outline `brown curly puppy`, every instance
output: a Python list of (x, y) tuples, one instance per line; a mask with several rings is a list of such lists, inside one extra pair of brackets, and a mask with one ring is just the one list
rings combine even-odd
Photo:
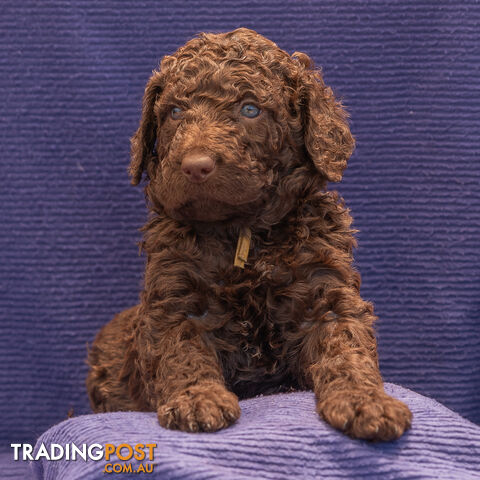
[(141, 304), (118, 315), (99, 332), (89, 356), (90, 369), (87, 386), (94, 411), (133, 410), (156, 411), (161, 426), (189, 431), (212, 431), (231, 425), (240, 415), (239, 398), (294, 389), (314, 389), (318, 413), (333, 426), (356, 438), (387, 440), (398, 438), (410, 425), (411, 415), (406, 405), (384, 393), (377, 360), (373, 306), (359, 297), (360, 275), (352, 266), (352, 250), (355, 245), (350, 215), (337, 194), (326, 190), (326, 181), (339, 181), (354, 146), (344, 111), (304, 53), (290, 55), (254, 31), (242, 29), (223, 34), (202, 34), (163, 60), (146, 85), (140, 125), (132, 140), (131, 176), (136, 185), (145, 171), (148, 182), (145, 190), (152, 216), (143, 230), (147, 262)]

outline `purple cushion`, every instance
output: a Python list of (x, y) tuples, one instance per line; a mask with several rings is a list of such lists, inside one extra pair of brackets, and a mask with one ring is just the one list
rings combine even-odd
[[(335, 478), (430, 479), (480, 479), (480, 427), (463, 418), (435, 401), (398, 386), (386, 384), (387, 392), (409, 404), (414, 416), (412, 429), (398, 441), (389, 443), (372, 443), (351, 439), (334, 430), (319, 418), (315, 412), (314, 394), (310, 392), (300, 392), (253, 398), (241, 402), (242, 416), (236, 424), (219, 432), (193, 434), (163, 429), (158, 425), (155, 413), (123, 412), (81, 416), (63, 422), (51, 428), (39, 438), (38, 443), (115, 444), (156, 443), (153, 475), (115, 475), (115, 478), (200, 479), (214, 478), (229, 479)], [(31, 463), (35, 478), (52, 480), (75, 479), (105, 479), (105, 461), (47, 461), (43, 459)]]

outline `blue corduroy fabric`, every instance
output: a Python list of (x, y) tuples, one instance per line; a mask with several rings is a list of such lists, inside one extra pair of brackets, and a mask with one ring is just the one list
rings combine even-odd
[[(126, 443), (132, 446), (139, 444), (156, 444), (153, 461), (118, 460), (114, 455), (107, 461), (48, 461), (43, 458), (32, 463), (31, 467), (37, 480), (60, 480), (67, 479), (100, 480), (106, 477), (104, 471), (107, 464), (132, 465), (132, 471), (137, 471), (141, 462), (146, 469), (148, 464), (153, 464), (153, 473), (145, 475), (125, 474), (114, 478), (148, 478), (176, 480), (237, 479), (356, 479), (439, 479), (472, 480), (480, 478), (480, 427), (462, 418), (435, 401), (394, 385), (386, 385), (387, 392), (407, 403), (414, 414), (413, 428), (398, 441), (385, 444), (353, 440), (334, 430), (320, 419), (315, 412), (314, 393), (306, 392), (259, 397), (241, 402), (242, 416), (234, 426), (220, 432), (194, 434), (168, 430), (159, 427), (155, 413), (123, 412), (83, 416), (63, 422), (47, 431), (39, 440), (36, 452), (43, 442), (48, 450), (51, 443), (65, 445), (71, 443), (92, 445), (110, 443), (116, 446)], [(129, 453), (125, 448), (120, 453), (126, 457)]]

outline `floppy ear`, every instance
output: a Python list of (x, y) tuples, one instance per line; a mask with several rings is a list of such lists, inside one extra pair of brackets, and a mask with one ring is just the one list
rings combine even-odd
[(156, 158), (155, 145), (156, 139), (157, 123), (154, 112), (154, 107), (156, 99), (163, 89), (163, 77), (159, 71), (154, 71), (146, 86), (142, 104), (142, 113), (139, 127), (131, 139), (131, 160), (129, 168), (129, 173), (131, 177), (131, 183), (136, 186), (141, 180), (143, 171), (149, 167)]
[(347, 161), (354, 150), (354, 139), (350, 131), (347, 120), (348, 115), (340, 103), (335, 98), (331, 89), (325, 86), (323, 79), (319, 71), (314, 69), (313, 61), (305, 54), (300, 52), (296, 52), (291, 56), (296, 58), (300, 66), (299, 71), (298, 96), (303, 127), (304, 139), (306, 150), (318, 171), (330, 181), (337, 182), (341, 180), (343, 171), (347, 165)]

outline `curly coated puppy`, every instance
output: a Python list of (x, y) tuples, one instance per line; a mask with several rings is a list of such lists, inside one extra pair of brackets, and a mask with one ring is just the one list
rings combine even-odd
[(100, 331), (90, 352), (87, 386), (94, 411), (135, 410), (156, 411), (161, 426), (189, 431), (212, 431), (228, 426), (240, 416), (239, 398), (294, 389), (314, 389), (318, 412), (329, 424), (355, 438), (393, 440), (410, 427), (411, 414), (405, 404), (385, 394), (379, 371), (373, 325), (375, 318), (372, 305), (359, 295), (360, 275), (352, 266), (352, 250), (355, 245), (350, 215), (337, 193), (325, 190), (327, 181), (339, 182), (354, 147), (345, 112), (305, 53), (290, 55), (262, 36), (246, 28), (223, 34), (202, 34), (163, 60), (146, 85), (140, 126), (132, 139), (131, 177), (135, 185), (146, 175), (145, 192), (152, 215), (144, 228), (143, 250), (148, 254), (141, 304), (119, 314)]

